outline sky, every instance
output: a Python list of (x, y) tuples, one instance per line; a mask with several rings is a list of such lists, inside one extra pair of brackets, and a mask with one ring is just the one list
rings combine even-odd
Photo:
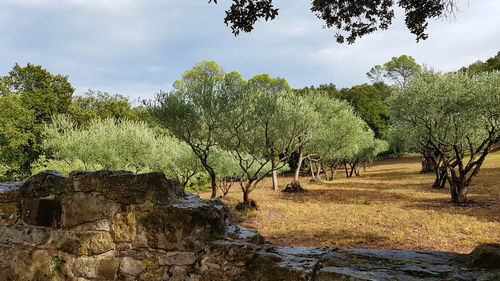
[(77, 95), (90, 89), (122, 94), (133, 100), (139, 98), (152, 98), (159, 90), (168, 91), (175, 80), (180, 79), (183, 72), (201, 60), (215, 60), (227, 71), (237, 70), (246, 79), (262, 73), (285, 78), (293, 88), (332, 83), (339, 88), (370, 82), (365, 74), (374, 65), (385, 63), (393, 57), (404, 54), (411, 55), (417, 62), (442, 71), (453, 71), (479, 60), (484, 60), (495, 55), (500, 49), (500, 0), (459, 1), (460, 12), (452, 19), (432, 20), (428, 28), (429, 39), (418, 43), (405, 25), (402, 12), (398, 11), (389, 30), (376, 32), (366, 36), (351, 45), (336, 43), (333, 29), (325, 29), (322, 22), (310, 12), (310, 1), (275, 0), (275, 5), (280, 9), (277, 20), (257, 23), (253, 32), (235, 37), (223, 21), (230, 0), (220, 0), (218, 5), (208, 4), (208, 0), (0, 0), (0, 75), (7, 75), (15, 63), (41, 65), (53, 74), (68, 75)]

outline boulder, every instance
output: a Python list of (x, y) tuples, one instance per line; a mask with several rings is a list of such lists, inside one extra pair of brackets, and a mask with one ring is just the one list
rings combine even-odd
[(299, 181), (293, 181), (289, 184), (287, 184), (287, 185), (283, 191), (284, 192), (293, 193), (306, 192), (306, 190), (302, 188)]
[(483, 244), (476, 247), (469, 255), (469, 260), (470, 264), (477, 267), (495, 269), (500, 269), (500, 244), (491, 243), (487, 244)]

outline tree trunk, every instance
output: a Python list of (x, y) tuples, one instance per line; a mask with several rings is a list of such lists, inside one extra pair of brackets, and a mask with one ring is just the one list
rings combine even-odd
[(212, 191), (211, 198), (215, 198), (217, 194), (217, 186), (215, 173), (212, 172), (210, 175), (211, 179), (211, 185)]
[(348, 163), (344, 162), (345, 171), (346, 175), (346, 178), (350, 178), (349, 177), (348, 171), (347, 164)]
[(312, 160), (308, 161), (310, 162), (310, 169), (313, 180), (316, 176), (315, 175), (315, 174), (313, 166), (313, 162)]
[(244, 205), (249, 205), (250, 200), (249, 199), (249, 195), (253, 181), (248, 180), (244, 185), (241, 185), (242, 190), (243, 194), (243, 202), (246, 204)]
[(330, 181), (330, 177), (329, 177), (325, 168), (324, 165), (321, 165), (322, 170), (325, 176), (325, 179), (328, 181)]
[(453, 203), (458, 205), (462, 205), (467, 203), (467, 190), (466, 177), (465, 177), (461, 175), (457, 177), (454, 173), (454, 171), (452, 171), (453, 167), (447, 166), (446, 168), (448, 181), (450, 186), (450, 191)]
[(421, 173), (428, 173), (433, 171), (437, 168), (436, 165), (434, 158), (433, 159), (432, 154), (433, 152), (429, 149), (425, 149), (422, 154), (423, 159), (422, 160), (422, 164)]
[(330, 167), (331, 175), (331, 181), (333, 181), (335, 177), (336, 173), (336, 167), (334, 168), (335, 167)]
[(432, 187), (433, 188), (437, 189), (441, 189), (445, 187), (445, 184), (447, 179), (447, 175), (446, 168), (444, 167), (438, 167), (434, 169), (436, 178), (435, 177), (435, 181)]
[(274, 156), (274, 149), (271, 155), (272, 170), (272, 174), (273, 190), (278, 190), (278, 184), (277, 175), (277, 171), (275, 170), (276, 166), (276, 160)]
[(294, 180), (297, 181), (299, 180), (299, 175), (301, 167), (303, 160), (303, 147), (302, 144), (299, 148), (299, 159), (297, 165), (297, 167), (295, 173)]

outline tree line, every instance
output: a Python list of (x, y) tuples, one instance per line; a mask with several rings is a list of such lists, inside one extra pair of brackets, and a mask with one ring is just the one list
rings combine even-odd
[(126, 97), (90, 90), (82, 96), (76, 96), (67, 76), (53, 75), (41, 67), (29, 64), (25, 68), (16, 64), (8, 75), (0, 78), (0, 181), (22, 180), (41, 170), (54, 169), (68, 174), (71, 170), (125, 169), (137, 172), (160, 171), (177, 178), (184, 186), (192, 188), (209, 184), (213, 197), (226, 194), (232, 186), (239, 185), (243, 193), (243, 201), (249, 205), (249, 195), (266, 176), (271, 176), (274, 189), (278, 189), (277, 172), (292, 170), (297, 181), (301, 170), (308, 169), (314, 180), (333, 180), (338, 168), (344, 169), (347, 177), (358, 176), (361, 169), (382, 153), (389, 155), (413, 152), (420, 153), (430, 166), (436, 177), (433, 187), (449, 186), (452, 199), (457, 205), (467, 202), (467, 188), (479, 171), (482, 163), (491, 149), (499, 140), (499, 80), (498, 55), (484, 62), (477, 62), (456, 72), (444, 74), (419, 66), (411, 56), (395, 57), (385, 64), (374, 66), (367, 74), (373, 83), (338, 89), (332, 84), (291, 89), (285, 79), (261, 73), (246, 81), (237, 71), (227, 72), (214, 61), (203, 61), (184, 73), (169, 92), (159, 92), (154, 99), (133, 104)]

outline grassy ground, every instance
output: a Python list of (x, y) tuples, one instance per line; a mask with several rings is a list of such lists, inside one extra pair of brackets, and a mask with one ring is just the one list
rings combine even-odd
[[(337, 177), (333, 182), (309, 183), (309, 177), (301, 177), (301, 183), (309, 192), (301, 194), (287, 194), (270, 190), (271, 182), (268, 178), (264, 184), (250, 194), (250, 197), (258, 202), (261, 210), (247, 214), (236, 213), (241, 225), (257, 229), (268, 241), (276, 245), (313, 246), (323, 246), (345, 248), (412, 249), (429, 249), (467, 253), (480, 243), (500, 242), (500, 151), (488, 157), (479, 174), (469, 189), (469, 197), (474, 203), (467, 207), (458, 207), (451, 204), (448, 190), (432, 190), (433, 175), (419, 175), (420, 162), (418, 157), (407, 157), (396, 159), (380, 160), (356, 178), (346, 179), (341, 169), (337, 173)], [(239, 186), (234, 186), (229, 194), (223, 201), (231, 207), (243, 199)], [(278, 178), (281, 188), (292, 180), (291, 176)], [(204, 199), (210, 196), (210, 192), (205, 191), (200, 194)]]

